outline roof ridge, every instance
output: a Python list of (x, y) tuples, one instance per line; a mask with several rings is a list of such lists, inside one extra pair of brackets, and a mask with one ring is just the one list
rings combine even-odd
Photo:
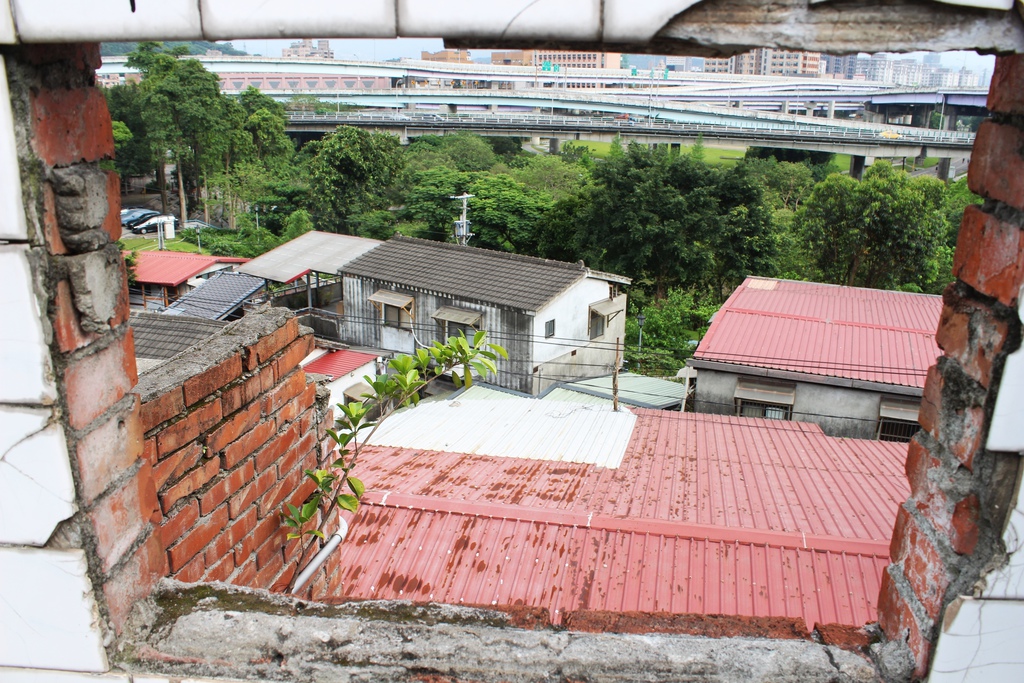
[(435, 248), (446, 249), (457, 253), (469, 249), (474, 250), (474, 253), (483, 254), (512, 261), (518, 261), (556, 266), (561, 268), (587, 273), (589, 270), (582, 260), (575, 263), (556, 260), (478, 247), (458, 245), (451, 243), (399, 235), (395, 235), (388, 241), (420, 243)]

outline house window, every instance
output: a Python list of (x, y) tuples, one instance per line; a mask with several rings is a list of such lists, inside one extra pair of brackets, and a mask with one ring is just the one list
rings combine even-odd
[(589, 323), (590, 339), (595, 339), (600, 337), (604, 334), (606, 321), (606, 316), (599, 313), (598, 311), (591, 309)]
[(411, 325), (412, 321), (411, 317), (406, 309), (391, 305), (386, 304), (383, 306), (384, 312), (384, 322), (386, 326), (407, 329), (411, 329)]
[(876, 437), (880, 441), (909, 442), (919, 428), (918, 419), (920, 402), (901, 399), (884, 397), (880, 399), (879, 419)]
[(555, 336), (555, 321), (556, 320), (552, 319), (545, 322), (545, 337), (548, 338)]
[(790, 383), (777, 383), (766, 380), (757, 380), (742, 378), (737, 381), (737, 386), (734, 396), (735, 412), (737, 416), (771, 419), (792, 420), (792, 408), (795, 397), (795, 385)]
[(432, 315), (441, 328), (441, 338), (445, 339), (462, 334), (467, 338), (471, 340), (479, 328), (482, 316), (479, 311), (452, 306), (444, 306), (435, 311)]

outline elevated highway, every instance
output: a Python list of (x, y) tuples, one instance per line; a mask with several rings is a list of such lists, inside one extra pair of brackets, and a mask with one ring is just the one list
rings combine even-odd
[(549, 140), (553, 150), (562, 142), (574, 140), (610, 141), (615, 137), (644, 144), (689, 144), (701, 135), (705, 141), (748, 146), (766, 146), (850, 154), (855, 157), (915, 157), (928, 156), (944, 158), (969, 156), (974, 134), (935, 130), (722, 108), (695, 107), (685, 111), (672, 110), (676, 117), (646, 117), (647, 107), (637, 107), (630, 120), (617, 119), (612, 116), (567, 116), (530, 113), (508, 114), (477, 112), (446, 115), (396, 112), (375, 112), (324, 114), (290, 114), (287, 130), (292, 133), (321, 134), (330, 132), (340, 125), (349, 125), (397, 135), (404, 142), (421, 135), (468, 131), (483, 135), (524, 137)]

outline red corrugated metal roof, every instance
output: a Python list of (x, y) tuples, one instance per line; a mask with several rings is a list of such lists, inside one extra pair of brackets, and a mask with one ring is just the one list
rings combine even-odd
[(942, 299), (938, 296), (750, 277), (736, 290), (719, 311), (693, 357), (697, 359), (922, 388), (928, 369), (941, 353), (934, 339), (942, 308)]
[(137, 251), (138, 258), (135, 270), (136, 280), (141, 283), (168, 286), (177, 286), (217, 263), (235, 264), (248, 262), (246, 258), (201, 255), (197, 254), (165, 251)]
[(896, 509), (909, 493), (903, 470), (906, 445), (829, 437), (812, 424), (637, 409), (638, 422), (622, 465), (614, 469), (581, 464), (373, 447), (364, 452), (358, 469), (369, 490), (340, 551), (344, 577), (337, 598), (430, 600), (459, 604), (522, 604), (549, 608), (556, 624), (565, 612), (578, 609), (802, 617), (808, 622), (862, 625), (872, 620)]
[(332, 379), (346, 375), (360, 367), (375, 360), (378, 356), (344, 349), (327, 352), (304, 366), (305, 371), (329, 376)]

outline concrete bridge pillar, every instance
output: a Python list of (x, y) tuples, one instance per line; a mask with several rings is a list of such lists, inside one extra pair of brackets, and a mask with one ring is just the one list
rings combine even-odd
[(559, 152), (560, 142), (558, 138), (553, 137), (549, 139), (549, 154), (558, 154)]
[(789, 112), (789, 101), (783, 99), (780, 110), (782, 114), (788, 114)]
[[(939, 158), (939, 162), (936, 167), (936, 176), (944, 182), (949, 183), (950, 179), (950, 170), (951, 160), (949, 157)], [(945, 130), (955, 130), (957, 117), (958, 113), (956, 108), (947, 106), (945, 116), (942, 127)]]
[(489, 107), (489, 111), (493, 113), (497, 113), (498, 111), (498, 105), (496, 104), (490, 104)]
[(862, 178), (865, 166), (865, 157), (863, 156), (855, 155), (851, 157), (849, 176), (859, 181)]
[(541, 138), (539, 135), (535, 135), (531, 137), (531, 144), (535, 146), (540, 146), (541, 144)]
[(670, 154), (678, 155), (681, 151), (681, 143), (670, 143)]
[(831, 119), (835, 117), (835, 100), (830, 100), (828, 104), (827, 117)]
[(447, 109), (447, 112), (453, 114), (457, 113), (457, 104), (449, 104), (445, 105)]

